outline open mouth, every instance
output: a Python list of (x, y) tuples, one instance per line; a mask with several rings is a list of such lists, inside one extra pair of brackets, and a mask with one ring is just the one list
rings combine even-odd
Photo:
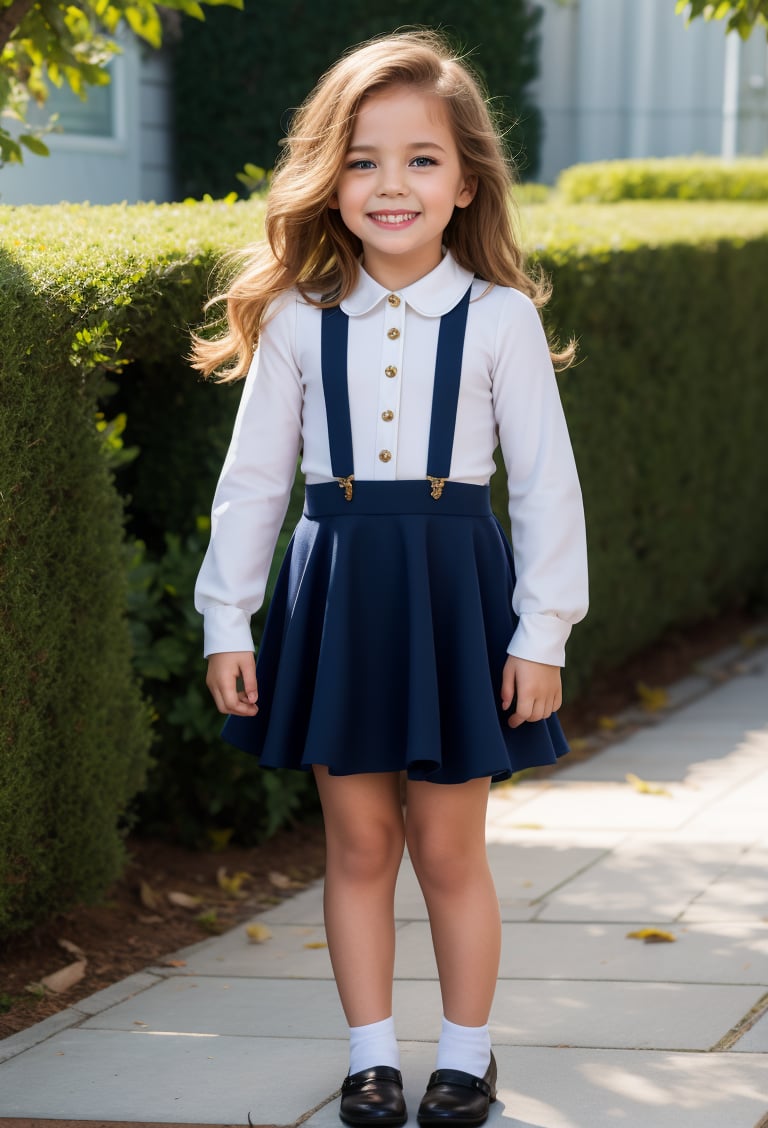
[(377, 223), (384, 224), (391, 226), (397, 226), (409, 223), (416, 219), (419, 213), (413, 212), (403, 212), (395, 213), (385, 212), (383, 213), (369, 213), (369, 218)]

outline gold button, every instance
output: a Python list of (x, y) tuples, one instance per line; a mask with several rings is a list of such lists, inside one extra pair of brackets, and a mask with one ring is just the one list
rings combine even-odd
[(381, 415), (382, 420), (388, 422), (393, 420), (394, 416), (394, 412), (390, 410), (384, 410)]
[(399, 296), (395, 294), (390, 294), (387, 299), (388, 302), (391, 307), (396, 308), (401, 304), (401, 300)]
[(396, 328), (392, 328), (387, 331), (387, 335), (389, 339), (394, 340), (398, 339), (400, 336), (400, 331)]
[(390, 451), (385, 449), (379, 452), (379, 460), (385, 463), (390, 462), (392, 455)]
[(389, 378), (393, 378), (397, 375), (398, 369), (394, 366), (389, 366), (385, 368), (385, 375)]

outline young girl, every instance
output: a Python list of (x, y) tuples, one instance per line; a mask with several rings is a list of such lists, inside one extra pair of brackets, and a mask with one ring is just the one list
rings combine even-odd
[[(195, 340), (196, 365), (207, 375), (229, 361), (224, 379), (247, 377), (232, 440), (214, 500), (211, 543), (199, 577), (195, 604), (204, 615), (209, 689), (227, 719), (224, 736), (268, 766), (314, 771), (326, 825), (325, 923), (334, 973), (350, 1033), (350, 1070), (342, 1088), (340, 1119), (351, 1125), (400, 1125), (407, 1120), (392, 1011), (395, 882), (406, 844), (428, 907), (444, 1011), (436, 1065), (417, 1115), (420, 1125), (480, 1125), (496, 1095), (496, 1071), (487, 1024), (498, 970), (501, 922), (483, 840), (489, 784), (527, 766), (550, 763), (568, 750), (555, 714), (561, 702), (560, 669), (570, 628), (586, 611), (586, 552), (580, 491), (546, 340), (536, 309), (547, 296), (524, 272), (509, 216), (510, 175), (477, 82), (435, 34), (417, 31), (375, 40), (344, 56), (322, 79), (296, 117), (267, 202), (266, 243), (254, 249), (227, 293), (228, 329), (217, 341)], [(256, 664), (248, 621), (260, 605), (301, 450), (307, 504), (284, 560)], [(508, 473), (514, 555), (490, 509), (488, 485), (499, 439)], [(400, 774), (407, 772), (405, 812), (401, 804)]]

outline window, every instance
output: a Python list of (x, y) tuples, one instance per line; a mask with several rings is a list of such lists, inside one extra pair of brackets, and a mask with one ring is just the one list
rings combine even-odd
[(66, 84), (60, 88), (50, 85), (48, 99), (44, 109), (48, 115), (58, 114), (57, 125), (68, 135), (77, 135), (98, 138), (110, 138), (114, 136), (114, 88), (112, 83), (104, 86), (87, 87), (87, 100), (83, 101)]

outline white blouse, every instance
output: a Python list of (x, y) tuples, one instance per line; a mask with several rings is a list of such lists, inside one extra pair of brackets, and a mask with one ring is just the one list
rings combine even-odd
[[(493, 451), (500, 440), (507, 472), (516, 579), (512, 603), (519, 622), (508, 648), (510, 655), (561, 666), (571, 626), (585, 616), (588, 604), (586, 542), (582, 501), (573, 455), (542, 325), (533, 303), (519, 291), (477, 281), (447, 253), (434, 271), (395, 294), (386, 290), (361, 269), (355, 290), (341, 305), (349, 317), (349, 395), (356, 480), (425, 479), (437, 340), (441, 316), (454, 307), (472, 283), (450, 476), (452, 480), (485, 486), (494, 470)], [(321, 312), (291, 290), (274, 304), (246, 379), (230, 445), (213, 501), (211, 539), (196, 585), (195, 605), (205, 618), (205, 653), (253, 650), (249, 618), (262, 604), (272, 556), (288, 505), (299, 451), (307, 484), (333, 481), (320, 361)]]

